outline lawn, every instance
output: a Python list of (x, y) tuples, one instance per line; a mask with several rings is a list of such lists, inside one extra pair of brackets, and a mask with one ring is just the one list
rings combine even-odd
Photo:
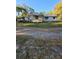
[(62, 27), (62, 22), (49, 22), (37, 23), (29, 23), (25, 22), (27, 23), (19, 22), (15, 24), (17, 25), (16, 26), (29, 27), (34, 27), (43, 28), (56, 27)]
[[(33, 59), (35, 57), (37, 59), (47, 59), (45, 58), (47, 55), (48, 59), (62, 59), (62, 40), (61, 39), (57, 39), (49, 40), (51, 39), (47, 40), (39, 39), (40, 38), (36, 39), (30, 36), (16, 36), (16, 44), (18, 47), (16, 51), (16, 58), (19, 59), (19, 58), (22, 59)], [(40, 45), (40, 43), (41, 43), (41, 44)], [(52, 58), (52, 56), (53, 56), (53, 57)]]

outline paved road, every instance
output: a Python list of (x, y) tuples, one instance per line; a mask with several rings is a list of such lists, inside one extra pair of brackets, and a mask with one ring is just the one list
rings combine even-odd
[(16, 27), (16, 35), (30, 35), (34, 37), (34, 38), (38, 38), (49, 39), (61, 39), (62, 35), (62, 31), (61, 33), (62, 29), (61, 27), (49, 28), (35, 28), (29, 27), (31, 28), (27, 27), (29, 28), (23, 27)]

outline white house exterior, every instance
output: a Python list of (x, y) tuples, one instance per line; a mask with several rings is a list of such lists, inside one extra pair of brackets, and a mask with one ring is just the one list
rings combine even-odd
[(44, 21), (57, 21), (57, 19), (56, 15), (44, 15)]

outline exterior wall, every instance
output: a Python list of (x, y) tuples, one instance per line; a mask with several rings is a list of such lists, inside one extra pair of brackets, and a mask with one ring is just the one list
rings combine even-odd
[(43, 17), (38, 16), (37, 20), (34, 15), (33, 17), (32, 20), (32, 22), (42, 22), (43, 21)]
[(56, 21), (57, 20), (56, 16), (55, 19), (52, 17), (48, 17), (48, 19), (44, 18), (44, 21)]
[(29, 21), (28, 17), (25, 17), (25, 21)]
[(40, 19), (33, 19), (32, 22), (42, 22), (42, 18), (38, 18)]

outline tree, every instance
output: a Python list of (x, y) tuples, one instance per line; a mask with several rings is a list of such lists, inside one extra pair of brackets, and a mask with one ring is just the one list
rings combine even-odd
[(51, 15), (54, 14), (53, 10), (52, 10), (47, 13)]
[(56, 4), (55, 8), (53, 12), (53, 14), (56, 14), (58, 19), (58, 20), (62, 20), (62, 3), (61, 2), (57, 4)]
[(46, 11), (44, 11), (40, 12), (41, 15), (45, 15), (46, 13)]
[(33, 14), (35, 12), (33, 8), (29, 7), (28, 13), (29, 12), (31, 14)]
[(23, 17), (28, 16), (28, 14), (33, 14), (34, 13), (34, 9), (28, 6), (24, 5), (20, 6), (16, 6), (16, 10), (19, 16), (21, 12), (21, 16), (25, 16)]
[(28, 12), (29, 13), (31, 14), (34, 13), (34, 9), (24, 4), (23, 5), (23, 6)]
[(55, 10), (48, 11), (50, 12), (47, 14), (53, 15), (51, 14), (57, 15), (57, 19), (60, 20), (62, 20), (62, 3), (60, 2), (58, 3), (57, 3), (54, 9)]
[(19, 16), (20, 14), (21, 13), (27, 13), (27, 11), (24, 7), (20, 6), (16, 6), (16, 10)]

